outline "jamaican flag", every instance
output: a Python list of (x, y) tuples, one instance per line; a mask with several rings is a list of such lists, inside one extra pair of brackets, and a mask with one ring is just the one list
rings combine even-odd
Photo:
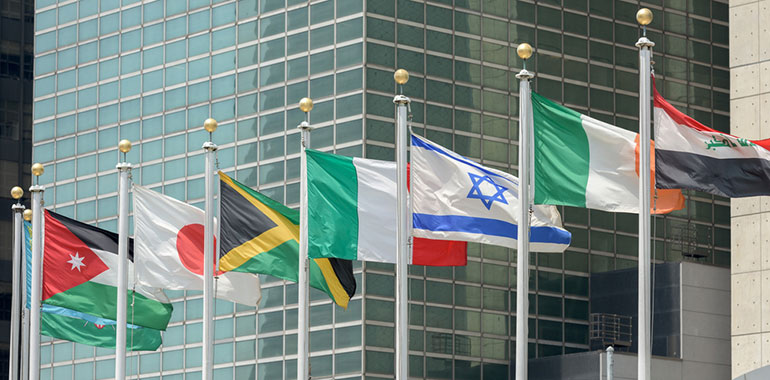
[[(220, 171), (220, 233), (219, 270), (252, 273), (266, 274), (294, 282), (298, 282), (299, 240), (299, 213), (236, 181)], [(356, 289), (356, 284), (351, 261), (341, 259), (310, 259), (310, 286), (326, 293), (341, 307), (346, 308)]]

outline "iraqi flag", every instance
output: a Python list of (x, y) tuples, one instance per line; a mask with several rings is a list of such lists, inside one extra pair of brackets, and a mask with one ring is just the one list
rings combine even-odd
[[(89, 314), (93, 316), (110, 320), (117, 320), (118, 242), (118, 235), (113, 233), (46, 210), (45, 218), (42, 303)], [(128, 322), (134, 325), (159, 330), (165, 330), (170, 318), (173, 308), (162, 290), (148, 286), (136, 285), (133, 289), (129, 289)], [(129, 254), (128, 277), (133, 278), (133, 246), (129, 242)]]
[[(173, 290), (203, 290), (203, 280), (204, 212), (195, 207), (143, 187), (133, 185), (136, 256), (137, 256), (137, 280), (139, 284)], [(229, 271), (217, 271), (216, 297), (245, 305), (255, 306), (259, 303), (261, 296), (259, 279), (254, 274)]]
[(670, 104), (654, 89), (655, 152), (656, 186), (663, 189), (690, 189), (727, 197), (743, 197), (765, 195), (770, 195), (770, 140), (749, 140), (718, 131), (707, 127), (679, 111)]

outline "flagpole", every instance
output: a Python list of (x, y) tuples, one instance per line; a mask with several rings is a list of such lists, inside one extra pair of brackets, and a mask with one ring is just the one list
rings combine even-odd
[(203, 275), (204, 279), (203, 328), (202, 367), (202, 380), (213, 380), (213, 334), (214, 312), (213, 304), (214, 292), (214, 209), (214, 190), (215, 152), (219, 147), (211, 141), (213, 132), (219, 127), (215, 119), (209, 118), (204, 121), (204, 128), (209, 134), (209, 140), (203, 144), (205, 160), (205, 200), (204, 239), (204, 254), (203, 263), (204, 271)]
[(11, 189), (11, 196), (18, 202), (11, 207), (13, 214), (14, 227), (13, 238), (12, 275), (12, 296), (11, 319), (9, 370), (9, 379), (19, 379), (19, 366), (21, 315), (23, 308), (21, 293), (22, 284), (21, 279), (23, 248), (23, 231), (22, 214), (25, 208), (20, 202), (20, 199), (24, 193), (23, 188), (16, 186)]
[(519, 215), (517, 237), (517, 270), (516, 343), (516, 359), (515, 363), (516, 373), (515, 380), (528, 380), (528, 297), (529, 263), (529, 244), (530, 204), (529, 200), (530, 160), (529, 147), (531, 127), (529, 114), (531, 98), (530, 89), (530, 81), (535, 74), (526, 70), (526, 60), (532, 56), (532, 47), (526, 43), (521, 43), (517, 49), (517, 53), (524, 62), (524, 68), (515, 76), (520, 80), (519, 95), (519, 194)]
[[(21, 297), (21, 315), (22, 319), (21, 323), (22, 327), (21, 336), (21, 355), (20, 380), (29, 380), (29, 352), (30, 324), (30, 314), (26, 307), (27, 300), (29, 296), (27, 292), (27, 270), (26, 239), (22, 245), (24, 247), (22, 253), (21, 260), (22, 276), (23, 280), (21, 282), (22, 286)], [(23, 219), (28, 222), (31, 222), (32, 218), (32, 209), (27, 209), (23, 211)], [(22, 226), (23, 231), (22, 238), (27, 232)]]
[(648, 8), (638, 10), (636, 17), (638, 22), (643, 27), (643, 35), (635, 45), (639, 48), (639, 136), (640, 142), (639, 221), (638, 243), (639, 247), (638, 284), (638, 380), (649, 380), (651, 367), (651, 351), (650, 328), (651, 324), (650, 305), (651, 300), (650, 261), (650, 137), (650, 92), (651, 60), (652, 48), (655, 44), (646, 37), (646, 26), (652, 22), (653, 14)]
[(396, 369), (396, 379), (406, 379), (409, 371), (409, 282), (408, 276), (409, 254), (409, 223), (412, 223), (407, 205), (406, 170), (406, 139), (409, 134), (406, 121), (407, 108), (411, 100), (403, 94), (404, 90), (403, 86), (409, 79), (409, 72), (403, 69), (398, 69), (392, 77), (398, 85), (400, 93), (392, 99), (396, 106), (396, 200), (398, 207), (396, 211), (396, 220), (398, 220), (398, 228), (396, 232)]
[(397, 106), (396, 129), (397, 205), (397, 236), (396, 277), (396, 318), (395, 322), (396, 328), (395, 346), (396, 356), (396, 379), (407, 379), (408, 375), (408, 270), (407, 266), (409, 262), (409, 240), (407, 223), (412, 223), (408, 220), (407, 197), (407, 135), (409, 134), (407, 126), (407, 109), (411, 100), (403, 94), (403, 85), (410, 79), (407, 71), (399, 68), (394, 75), (394, 80), (399, 86), (400, 94), (396, 95), (393, 101)]
[(42, 259), (43, 249), (42, 245), (43, 199), (44, 187), (39, 184), (39, 178), (44, 172), (44, 166), (39, 163), (35, 163), (32, 167), (31, 171), (35, 178), (35, 184), (29, 188), (32, 195), (31, 207), (33, 212), (32, 219), (32, 264), (31, 268), (32, 272), (30, 317), (30, 335), (29, 342), (30, 346), (29, 361), (29, 380), (39, 380), (40, 370), (40, 319), (42, 284)]
[[(309, 357), (309, 279), (308, 246), (308, 215), (307, 192), (307, 163), (305, 150), (310, 147), (310, 134), (312, 128), (306, 119), (297, 127), (301, 132), (300, 206), (300, 232), (298, 289), (298, 332), (297, 379), (306, 380), (310, 378)], [(299, 103), (300, 110), (304, 112), (307, 119), (313, 107), (313, 100), (307, 97), (301, 99)]]
[(131, 170), (131, 164), (127, 162), (126, 155), (130, 150), (132, 145), (130, 141), (125, 139), (120, 141), (118, 146), (123, 155), (123, 160), (116, 165), (119, 175), (119, 186), (118, 201), (119, 205), (118, 220), (118, 273), (116, 331), (116, 347), (115, 380), (124, 380), (126, 376), (126, 356), (127, 352), (126, 341), (127, 318), (128, 264), (128, 206), (129, 178)]

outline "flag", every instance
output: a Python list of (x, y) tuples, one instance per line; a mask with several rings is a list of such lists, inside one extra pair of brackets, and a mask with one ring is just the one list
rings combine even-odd
[[(89, 314), (44, 304), (41, 311), (41, 334), (56, 338), (93, 346), (109, 348), (116, 348), (116, 327), (117, 323), (113, 320), (102, 319)], [(129, 324), (127, 328), (127, 334), (126, 345), (128, 350), (135, 351), (155, 351), (162, 343), (160, 330), (145, 328)]]
[[(639, 135), (579, 113), (558, 104), (532, 91), (532, 102), (534, 126), (534, 203), (572, 206), (596, 209), (604, 211), (638, 213), (639, 205)], [(651, 214), (662, 214), (681, 209), (686, 205), (680, 190), (655, 190), (651, 184), (652, 199)], [(654, 173), (654, 162), (651, 167)]]
[(308, 252), (310, 257), (338, 257), (343, 259), (396, 263), (396, 232), (397, 226), (395, 190), (396, 176), (395, 163), (382, 161), (348, 157), (324, 153), (306, 149), (307, 162)]
[[(396, 236), (397, 220), (396, 212), (397, 206), (396, 162), (348, 157), (306, 149), (307, 155), (308, 216), (309, 257), (336, 257), (355, 260), (395, 263), (397, 246)], [(411, 263), (419, 265), (465, 265), (467, 258), (466, 243), (424, 239), (415, 239)]]
[[(219, 269), (226, 271), (266, 274), (297, 283), (299, 271), (299, 213), (232, 179), (224, 173), (220, 172), (220, 214), (221, 220), (220, 235), (221, 239)], [(356, 282), (353, 272), (352, 263), (348, 260), (320, 258), (310, 261), (310, 271), (309, 278), (310, 286), (326, 293), (339, 306), (346, 308), (356, 289)]]
[[(117, 312), (118, 250), (118, 235), (114, 233), (80, 222), (45, 209), (42, 293), (42, 303), (90, 314), (97, 317), (116, 321)], [(165, 330), (170, 318), (173, 307), (161, 289), (148, 286), (137, 285), (128, 293), (128, 299), (132, 301), (127, 310), (128, 320), (133, 324), (158, 330)], [(133, 247), (129, 241), (128, 264), (128, 277), (133, 278)]]
[(467, 242), (463, 241), (440, 240), (416, 237), (413, 237), (411, 264), (415, 265), (432, 266), (465, 266), (467, 263)]
[[(136, 272), (137, 283), (173, 290), (203, 290), (203, 272), (204, 212), (193, 206), (140, 186), (133, 185), (136, 254), (138, 258)], [(259, 303), (261, 295), (259, 278), (251, 274), (226, 271), (214, 271), (218, 278), (215, 286), (216, 292), (215, 297), (246, 305), (255, 306)], [(215, 261), (209, 265), (216, 265)]]
[[(467, 265), (467, 242), (463, 241), (443, 240), (424, 238), (412, 236), (412, 265), (437, 266), (463, 266)], [(410, 165), (407, 163), (407, 186), (409, 189), (410, 181)], [(395, 198), (395, 189), (390, 195)]]
[[(116, 321), (102, 318), (85, 313), (57, 306), (41, 304), (41, 334), (56, 338), (88, 345), (110, 348), (115, 348), (116, 340), (115, 329)], [(136, 325), (128, 324), (129, 332), (127, 342), (128, 348), (133, 351), (144, 350), (154, 351), (161, 345), (161, 335), (160, 330), (145, 328)], [(31, 223), (24, 220), (24, 234), (26, 265), (26, 280), (27, 295), (31, 294), (31, 261), (32, 257), (31, 248)], [(29, 296), (26, 301), (26, 308), (30, 308), (30, 301)]]
[[(494, 169), (485, 167), (423, 138), (413, 135), (411, 139), (413, 215), (413, 229), (415, 236), (470, 241), (516, 248), (518, 225), (518, 179), (513, 175)], [(534, 206), (530, 230), (530, 246), (532, 251), (551, 252), (563, 252), (569, 245), (572, 235), (561, 227), (561, 218), (555, 206)]]
[(669, 103), (654, 89), (654, 118), (657, 147), (655, 152), (656, 164), (656, 185), (660, 188), (686, 188), (726, 197), (741, 197), (770, 195), (770, 139), (762, 140), (749, 140), (715, 130), (707, 127), (679, 111)]

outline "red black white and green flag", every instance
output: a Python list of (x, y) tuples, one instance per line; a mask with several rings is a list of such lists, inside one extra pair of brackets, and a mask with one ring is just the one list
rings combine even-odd
[(770, 195), (770, 139), (758, 140), (750, 140), (709, 128), (678, 110), (664, 99), (653, 86), (654, 92), (655, 158), (655, 183), (658, 188), (665, 189), (678, 188), (696, 190), (726, 197), (742, 197)]
[[(45, 214), (42, 303), (44, 315), (50, 318), (49, 323), (42, 323), (43, 333), (63, 339), (107, 347), (114, 347), (116, 311), (118, 251), (118, 235), (46, 210)], [(137, 285), (128, 291), (129, 347), (139, 350), (154, 349), (160, 344), (160, 330), (165, 330), (169, 321), (173, 307), (161, 289)], [(133, 243), (130, 239), (128, 277), (133, 279)]]

